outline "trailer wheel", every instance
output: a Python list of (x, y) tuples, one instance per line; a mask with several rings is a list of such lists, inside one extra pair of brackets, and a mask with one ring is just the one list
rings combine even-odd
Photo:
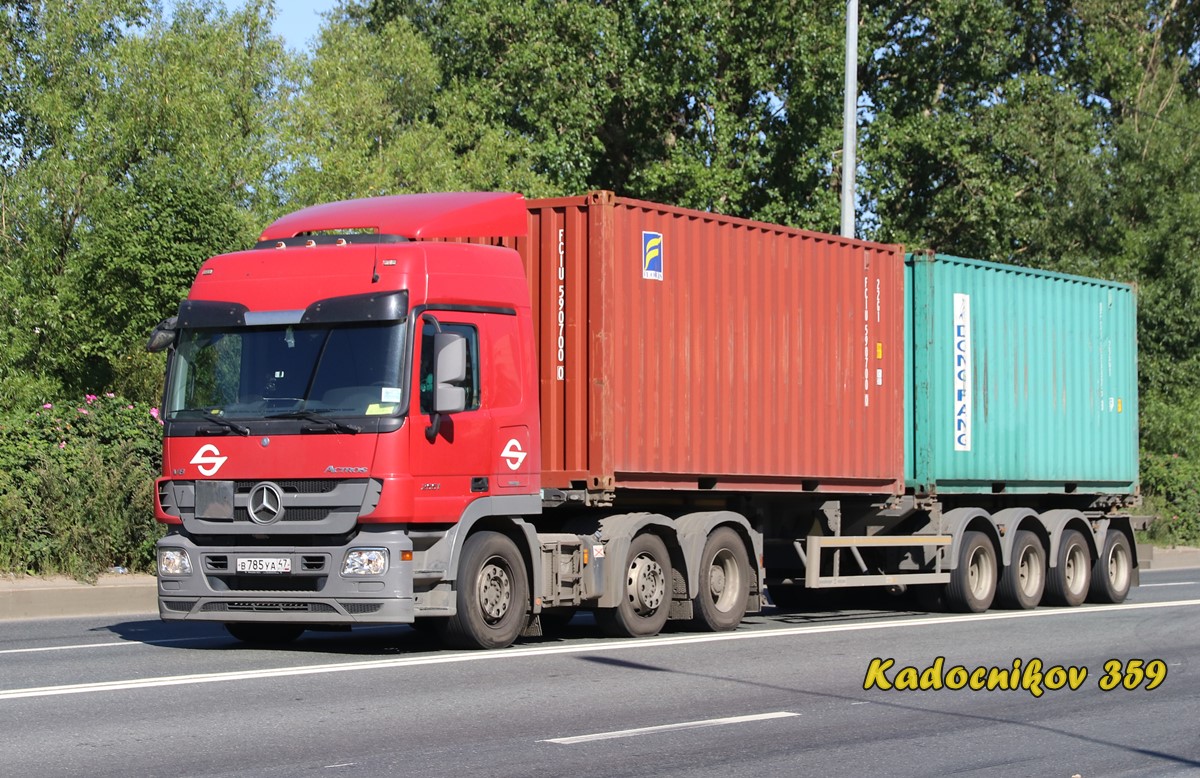
[(223, 625), (227, 632), (237, 640), (248, 643), (266, 645), (282, 645), (295, 641), (305, 630), (305, 626), (293, 624), (279, 623), (231, 622)]
[(1101, 553), (1093, 565), (1088, 599), (1094, 602), (1107, 603), (1121, 603), (1126, 599), (1132, 582), (1133, 564), (1133, 557), (1128, 539), (1124, 533), (1110, 529), (1108, 533)]
[(1076, 530), (1065, 530), (1062, 535), (1058, 551), (1057, 566), (1049, 571), (1046, 594), (1048, 600), (1056, 604), (1074, 607), (1080, 605), (1086, 597), (1090, 587), (1092, 563), (1088, 546), (1082, 534)]
[(512, 644), (520, 634), (526, 616), (528, 601), (528, 585), (524, 561), (515, 543), (505, 535), (496, 532), (482, 531), (468, 537), (463, 547), (456, 596), (456, 614), (443, 621), (440, 635), (446, 644), (460, 648), (501, 648)]
[(989, 609), (995, 596), (997, 587), (997, 555), (991, 540), (983, 532), (971, 530), (964, 533), (959, 551), (958, 564), (952, 572), (950, 581), (946, 586), (946, 598), (949, 609), (954, 611), (980, 613)]
[(1013, 545), (1010, 565), (1004, 568), (1001, 572), (997, 594), (997, 599), (1001, 607), (1026, 610), (1036, 608), (1043, 596), (1046, 584), (1046, 553), (1037, 535), (1027, 530), (1021, 530), (1016, 533)]
[(605, 634), (615, 637), (644, 637), (654, 635), (661, 631), (667, 620), (672, 596), (672, 570), (669, 554), (663, 541), (656, 535), (645, 533), (634, 538), (630, 545), (626, 561), (621, 602), (617, 607), (596, 609), (595, 619)]
[(736, 532), (726, 525), (716, 529), (708, 538), (702, 551), (699, 570), (700, 578), (699, 592), (694, 601), (695, 623), (701, 628), (716, 632), (733, 630), (739, 625), (745, 615), (749, 593), (749, 562), (744, 544)]

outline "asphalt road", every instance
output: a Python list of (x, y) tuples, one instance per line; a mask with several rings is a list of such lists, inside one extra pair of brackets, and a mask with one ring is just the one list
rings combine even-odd
[[(601, 640), (586, 615), (578, 617), (561, 635), (495, 652), (452, 652), (403, 627), (355, 630), (352, 634), (309, 633), (287, 650), (243, 648), (216, 626), (139, 620), (48, 620), (0, 623), (0, 775), (195, 775), (214, 776), (579, 775), (862, 776), (988, 775), (1087, 776), (1200, 774), (1200, 570), (1149, 572), (1126, 605), (949, 616), (924, 614), (897, 600), (886, 610), (869, 610), (853, 600), (832, 611), (756, 615), (735, 633), (708, 635), (678, 631), (649, 640)], [(972, 691), (970, 679), (981, 666), (1018, 688)], [(943, 689), (901, 690), (923, 679)]]

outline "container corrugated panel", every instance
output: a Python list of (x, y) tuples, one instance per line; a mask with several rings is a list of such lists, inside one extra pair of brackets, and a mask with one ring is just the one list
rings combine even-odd
[(1135, 290), (1129, 285), (941, 255), (917, 254), (908, 257), (906, 276), (910, 352), (906, 471), (907, 483), (919, 491), (1011, 493), (1130, 493), (1136, 491), (1138, 470), (1136, 314)]
[(511, 243), (525, 257), (539, 341), (544, 485), (676, 489), (845, 491), (891, 494), (903, 490), (903, 251), (899, 246), (873, 244), (622, 198), (596, 191), (584, 197), (529, 201), (530, 235)]

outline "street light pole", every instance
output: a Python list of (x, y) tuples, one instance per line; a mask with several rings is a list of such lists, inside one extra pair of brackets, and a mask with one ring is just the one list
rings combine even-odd
[(855, 211), (856, 139), (857, 75), (858, 0), (847, 0), (846, 29), (845, 71), (843, 132), (844, 136), (842, 161), (841, 190), (841, 236), (849, 238), (855, 237)]

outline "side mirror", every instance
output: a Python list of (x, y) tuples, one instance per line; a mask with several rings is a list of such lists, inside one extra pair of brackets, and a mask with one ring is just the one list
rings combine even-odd
[(467, 377), (467, 339), (461, 335), (443, 332), (435, 334), (433, 339), (435, 388), (434, 405), (434, 413), (453, 413), (463, 411), (466, 406), (466, 388), (460, 385)]
[(438, 331), (434, 334), (432, 347), (434, 387), (433, 405), (430, 424), (425, 431), (427, 440), (433, 443), (440, 431), (443, 414), (459, 412), (466, 408), (466, 388), (459, 385), (467, 379), (467, 340), (462, 335)]
[(146, 346), (147, 351), (153, 353), (161, 352), (174, 345), (177, 335), (177, 316), (172, 316), (163, 320), (152, 330)]

